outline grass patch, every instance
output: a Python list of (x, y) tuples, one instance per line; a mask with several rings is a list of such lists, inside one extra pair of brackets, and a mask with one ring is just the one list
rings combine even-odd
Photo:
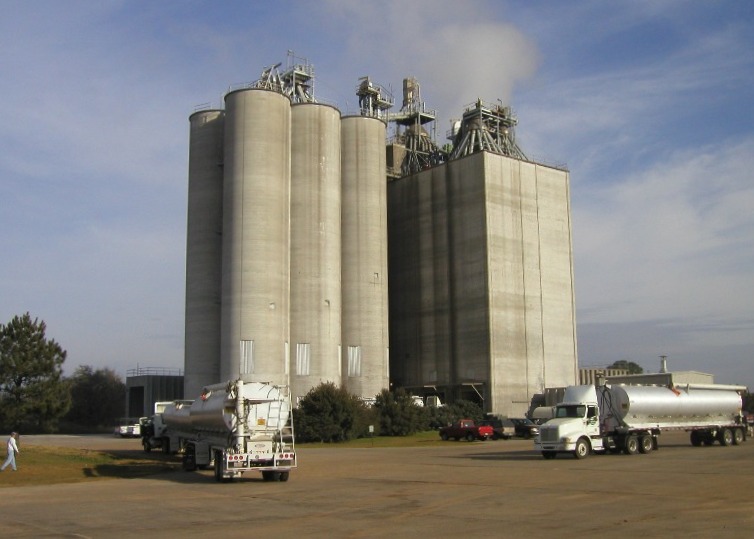
[(176, 469), (178, 464), (173, 460), (160, 455), (140, 454), (119, 454), (82, 449), (40, 447), (36, 446), (26, 446), (16, 458), (18, 471), (13, 472), (10, 466), (0, 473), (0, 487), (43, 485), (83, 482), (114, 478), (125, 479), (146, 476)]
[[(18, 472), (13, 472), (11, 467), (0, 473), (0, 490), (4, 487), (44, 485), (85, 482), (107, 479), (132, 479), (181, 469), (180, 459), (174, 455), (164, 455), (159, 452), (146, 453), (140, 450), (102, 451), (86, 449), (61, 448), (21, 445), (21, 453), (17, 457)], [(301, 449), (314, 448), (378, 448), (425, 447), (442, 446), (450, 443), (441, 440), (437, 431), (428, 431), (409, 436), (400, 437), (378, 436), (337, 443), (296, 443), (296, 447)]]

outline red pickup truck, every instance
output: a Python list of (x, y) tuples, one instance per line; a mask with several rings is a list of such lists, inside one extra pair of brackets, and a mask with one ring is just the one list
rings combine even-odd
[(494, 433), (494, 428), (488, 425), (483, 426), (475, 425), (474, 421), (470, 419), (463, 419), (453, 424), (441, 428), (439, 432), (441, 439), (446, 440), (453, 438), (458, 441), (463, 438), (469, 441), (473, 441), (477, 439), (486, 440), (493, 437)]

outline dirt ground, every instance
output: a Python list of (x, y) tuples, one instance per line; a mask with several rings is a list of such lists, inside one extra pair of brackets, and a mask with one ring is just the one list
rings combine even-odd
[[(254, 474), (228, 484), (216, 483), (211, 472), (170, 472), (149, 477), (3, 490), (0, 502), (0, 536), (5, 538), (48, 537), (208, 537), (218, 533), (225, 537), (479, 537), (483, 536), (540, 537), (750, 537), (754, 524), (752, 484), (754, 477), (754, 439), (737, 446), (691, 447), (686, 434), (663, 435), (660, 449), (647, 455), (593, 455), (581, 461), (565, 455), (547, 461), (532, 450), (532, 441), (448, 442), (440, 447), (360, 449), (298, 447), (299, 464), (287, 483), (267, 483)], [(139, 441), (109, 437), (26, 437), (22, 443), (139, 452)], [(19, 455), (19, 473), (23, 473), (23, 454)]]

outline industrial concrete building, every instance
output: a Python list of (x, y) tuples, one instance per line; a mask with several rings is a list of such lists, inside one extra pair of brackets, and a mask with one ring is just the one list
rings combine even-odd
[[(440, 151), (427, 131), (436, 115), (423, 105), (416, 80), (406, 78), (401, 112), (389, 114), (393, 98), (365, 77), (357, 87), (360, 115), (342, 117), (338, 110), (313, 99), (313, 67), (293, 61), (281, 72), (276, 65), (265, 69), (257, 82), (227, 92), (224, 110), (202, 110), (191, 115), (187, 265), (185, 396), (198, 395), (204, 385), (232, 378), (288, 384), (297, 399), (322, 382), (333, 382), (366, 399), (389, 387), (407, 387), (413, 394), (438, 395), (446, 402), (462, 398), (478, 401), (486, 411), (507, 415), (523, 415), (533, 396), (548, 387), (574, 384), (577, 371), (568, 171), (528, 161), (515, 142), (511, 109), (476, 102), (451, 131), (452, 152)], [(386, 149), (388, 125), (397, 129)]]
[(533, 397), (544, 392), (545, 387), (571, 385), (576, 381), (577, 364), (568, 172), (496, 154), (483, 150), (425, 171), (389, 182), (389, 204), (391, 372), (394, 384), (411, 388), (413, 393), (438, 395), (447, 402), (462, 398), (481, 402), (486, 410), (506, 416), (524, 415)]
[(276, 65), (265, 69), (258, 81), (226, 93), (224, 110), (201, 110), (190, 116), (189, 194), (186, 302), (185, 396), (199, 395), (204, 385), (237, 378), (288, 385), (295, 400), (322, 382), (332, 382), (359, 396), (372, 397), (388, 386), (387, 237), (385, 178), (385, 120), (379, 117), (385, 105), (380, 99), (366, 101), (361, 115), (342, 117), (336, 108), (315, 102), (311, 90), (313, 71), (311, 64), (291, 62), (283, 72)]

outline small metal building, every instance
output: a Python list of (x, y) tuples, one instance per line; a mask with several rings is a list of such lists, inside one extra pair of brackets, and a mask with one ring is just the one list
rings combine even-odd
[[(158, 368), (138, 368), (127, 371), (126, 384), (127, 389), (126, 398), (127, 417), (138, 418), (152, 415), (154, 411), (154, 402), (179, 400), (184, 398), (184, 377), (179, 370), (174, 370)], [(195, 395), (187, 395), (188, 398), (198, 397), (199, 393)]]

